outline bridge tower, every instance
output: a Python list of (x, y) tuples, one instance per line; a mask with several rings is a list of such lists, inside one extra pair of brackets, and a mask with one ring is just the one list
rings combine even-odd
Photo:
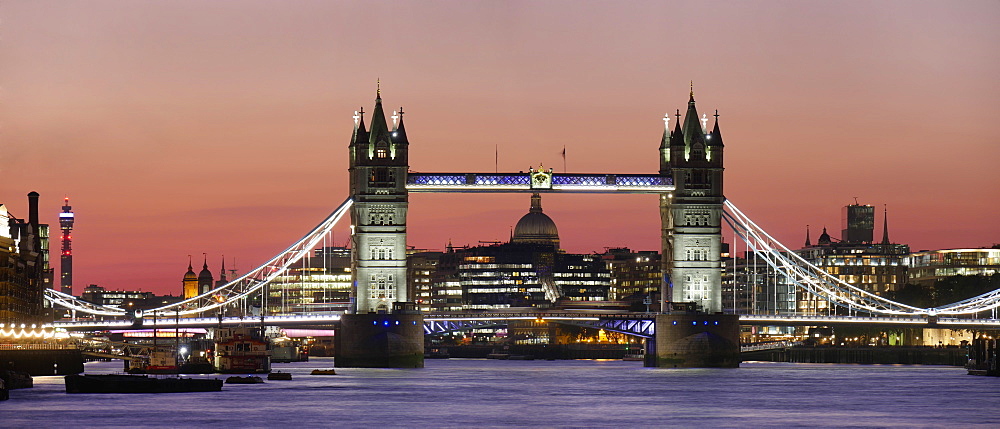
[(353, 227), (352, 244), (352, 270), (355, 295), (354, 312), (358, 314), (392, 312), (394, 302), (408, 302), (406, 283), (406, 219), (408, 203), (408, 193), (405, 187), (408, 168), (408, 143), (402, 119), (402, 108), (392, 116), (393, 126), (389, 128), (383, 111), (381, 95), (379, 88), (372, 114), (370, 130), (366, 130), (362, 111), (355, 116), (356, 123), (350, 147), (350, 194), (354, 202), (350, 213)]
[[(699, 118), (692, 87), (687, 110), (682, 123), (678, 109), (673, 131), (665, 127), (660, 147), (660, 174), (672, 176), (676, 190), (671, 194), (662, 194), (660, 201), (661, 210), (664, 284), (662, 311), (671, 311), (671, 302), (695, 302), (703, 312), (713, 313), (722, 311), (721, 296), (721, 228), (723, 204), (725, 200), (723, 192), (723, 144), (716, 112), (714, 130), (707, 132), (707, 117)], [(664, 122), (669, 125), (669, 116)]]
[(335, 365), (339, 367), (423, 367), (423, 318), (412, 305), (397, 304), (409, 301), (406, 277), (406, 219), (409, 193), (405, 187), (408, 171), (408, 143), (402, 118), (402, 108), (392, 116), (393, 123), (390, 129), (385, 117), (379, 88), (372, 114), (370, 130), (366, 130), (362, 111), (355, 115), (355, 127), (350, 146), (350, 195), (354, 202), (351, 209), (352, 229), (352, 243), (351, 262), (354, 299), (353, 314), (343, 314), (335, 338)]

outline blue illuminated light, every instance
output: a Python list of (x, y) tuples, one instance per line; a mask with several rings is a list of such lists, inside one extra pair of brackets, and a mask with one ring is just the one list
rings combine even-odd
[(384, 321), (384, 326), (389, 326), (390, 324), (388, 320)]
[(672, 323), (673, 325), (677, 325), (677, 321), (673, 321)]
[(697, 322), (696, 321), (692, 321), (692, 325), (697, 325)]
[(395, 320), (395, 324), (398, 325), (401, 323), (397, 320), (396, 322)]
[(373, 321), (373, 325), (377, 325), (377, 321)]
[(714, 324), (717, 325), (720, 323), (718, 321), (714, 321)]

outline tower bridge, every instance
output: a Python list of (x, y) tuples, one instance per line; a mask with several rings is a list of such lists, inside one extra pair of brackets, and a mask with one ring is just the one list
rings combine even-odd
[[(651, 352), (674, 355), (660, 364), (675, 366), (733, 366), (738, 352), (738, 324), (806, 325), (865, 324), (873, 326), (946, 326), (997, 329), (996, 311), (1000, 304), (1000, 290), (937, 308), (918, 308), (893, 301), (846, 283), (804, 260), (767, 233), (723, 195), (724, 146), (717, 113), (713, 128), (709, 131), (706, 116), (699, 117), (692, 90), (684, 116), (678, 108), (672, 129), (667, 115), (658, 151), (659, 169), (656, 173), (572, 174), (541, 168), (515, 173), (425, 173), (409, 171), (409, 145), (401, 107), (387, 122), (379, 89), (368, 128), (363, 110), (356, 113), (349, 149), (350, 194), (344, 202), (309, 233), (261, 266), (216, 288), (208, 287), (187, 300), (148, 311), (155, 315), (185, 316), (184, 323), (220, 323), (216, 316), (238, 306), (246, 313), (250, 299), (265, 295), (269, 284), (319, 245), (345, 215), (349, 215), (352, 228), (351, 242), (352, 304), (347, 314), (306, 316), (298, 319), (264, 318), (268, 324), (338, 324), (343, 342), (337, 350), (365, 349), (353, 355), (338, 356), (338, 362), (371, 363), (384, 366), (422, 366), (422, 333), (513, 320), (511, 314), (490, 316), (481, 314), (422, 315), (413, 310), (406, 280), (407, 218), (410, 192), (547, 193), (588, 193), (657, 194), (659, 199), (663, 283), (659, 311), (654, 314), (551, 315), (527, 314), (522, 316), (615, 329), (650, 338)], [(724, 315), (721, 302), (722, 268), (722, 224), (726, 225), (773, 269), (790, 280), (799, 291), (825, 301), (848, 315), (809, 316)], [(143, 316), (118, 308), (90, 304), (65, 293), (48, 289), (46, 299), (71, 311), (128, 321)], [(689, 345), (709, 344), (712, 351), (685, 354)], [(84, 322), (57, 322), (57, 326), (85, 330)], [(223, 318), (223, 323), (236, 323), (237, 318)], [(681, 304), (691, 312), (676, 311)]]

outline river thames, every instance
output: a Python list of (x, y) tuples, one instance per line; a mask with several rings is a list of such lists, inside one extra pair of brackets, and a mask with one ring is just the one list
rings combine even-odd
[[(273, 369), (293, 373), (292, 381), (272, 381), (259, 385), (225, 385), (222, 392), (161, 394), (65, 394), (62, 376), (35, 377), (35, 388), (11, 391), (11, 400), (0, 403), (0, 426), (7, 427), (357, 427), (663, 427), (847, 427), (1000, 427), (1000, 378), (968, 376), (963, 368), (935, 366), (744, 363), (740, 369), (644, 369), (639, 362), (578, 360), (564, 361), (428, 360), (424, 369), (337, 369), (337, 376), (310, 376), (311, 369), (332, 367), (332, 358), (314, 358), (309, 362), (275, 364)], [(87, 363), (87, 373), (109, 373), (121, 370), (120, 362)]]

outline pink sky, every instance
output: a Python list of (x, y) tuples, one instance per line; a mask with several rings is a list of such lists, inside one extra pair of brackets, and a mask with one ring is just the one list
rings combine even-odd
[[(188, 254), (208, 253), (214, 272), (223, 253), (245, 272), (300, 238), (347, 196), (347, 150), (355, 109), (372, 110), (376, 77), (381, 79), (386, 107), (404, 106), (414, 172), (494, 171), (494, 148), (499, 146), (499, 170), (518, 171), (540, 163), (561, 170), (564, 145), (569, 172), (654, 173), (664, 113), (684, 108), (691, 79), (700, 111), (719, 110), (726, 147), (726, 196), (791, 248), (801, 246), (806, 223), (839, 237), (840, 207), (855, 201), (889, 208), (891, 238), (916, 250), (987, 246), (1000, 241), (1000, 119), (1000, 4), (996, 2), (421, 2), (290, 2), (244, 1), (22, 1), (0, 3), (0, 201), (19, 217), (27, 217), (26, 193), (41, 192), (42, 220), (56, 226), (63, 196), (69, 196), (78, 218), (74, 239), (76, 289), (94, 283), (110, 288), (178, 293)], [(542, 205), (559, 226), (564, 249), (573, 252), (601, 251), (606, 245), (652, 250), (659, 246), (657, 202), (654, 196), (546, 195)], [(423, 249), (504, 239), (529, 204), (527, 195), (411, 194), (408, 243)]]

